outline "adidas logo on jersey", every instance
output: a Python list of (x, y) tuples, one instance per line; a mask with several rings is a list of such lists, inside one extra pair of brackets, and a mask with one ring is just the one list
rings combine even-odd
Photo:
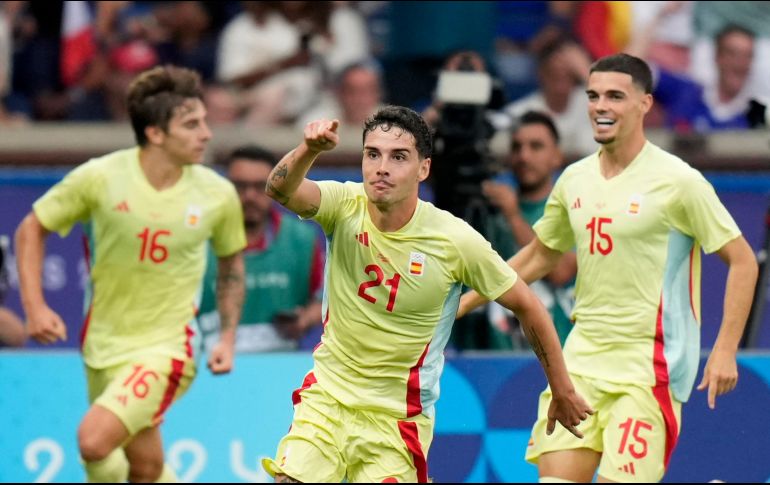
[(363, 245), (367, 247), (369, 247), (369, 239), (368, 232), (363, 232), (363, 233), (355, 235), (356, 240)]
[(573, 203), (571, 207), (571, 209), (579, 209), (582, 207), (580, 198), (578, 197)]
[(631, 462), (627, 464), (622, 466), (623, 467), (618, 467), (618, 471), (621, 471), (630, 475), (635, 476), (635, 471), (634, 462)]
[(113, 206), (113, 211), (129, 213), (130, 211), (127, 201), (123, 200), (114, 207)]

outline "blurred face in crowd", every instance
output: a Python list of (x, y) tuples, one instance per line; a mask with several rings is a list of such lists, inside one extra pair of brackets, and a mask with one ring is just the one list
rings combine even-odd
[(730, 99), (739, 93), (746, 83), (749, 75), (753, 57), (754, 40), (744, 32), (734, 31), (723, 36), (717, 46), (716, 61), (718, 71), (720, 92)]
[(366, 119), (374, 113), (381, 102), (382, 95), (378, 76), (374, 71), (363, 68), (355, 68), (346, 73), (339, 87), (339, 98), (346, 122), (357, 125), (362, 125)]
[(564, 110), (571, 94), (576, 85), (576, 81), (571, 69), (568, 64), (562, 61), (562, 56), (554, 54), (543, 61), (539, 68), (539, 83), (541, 89), (550, 109), (555, 110)]
[(236, 158), (230, 164), (228, 170), (228, 177), (237, 190), (242, 206), (245, 225), (247, 229), (259, 227), (266, 221), (272, 204), (272, 199), (264, 192), (272, 167), (268, 162), (243, 158)]
[(166, 130), (153, 126), (148, 127), (146, 131), (150, 143), (162, 149), (170, 159), (181, 165), (201, 163), (208, 143), (213, 136), (206, 122), (206, 110), (202, 100), (195, 98), (190, 98), (176, 108)]
[(380, 126), (367, 134), (364, 143), (364, 150), (362, 168), (365, 190), (369, 200), (380, 209), (387, 209), (407, 200), (416, 199), (418, 194), (418, 185), (428, 177), (430, 166), (430, 158), (421, 159), (418, 153), (414, 136), (398, 127), (390, 127), (387, 131)]
[(522, 193), (533, 192), (551, 183), (554, 172), (560, 167), (562, 159), (562, 154), (553, 135), (545, 125), (538, 123), (524, 124), (513, 134), (512, 141), (511, 165)]
[(652, 106), (652, 96), (645, 93), (643, 89), (632, 82), (631, 75), (619, 72), (592, 72), (589, 77), (587, 91), (589, 106), (589, 116), (594, 132), (594, 138), (597, 143), (605, 145), (630, 139), (636, 136), (643, 135), (643, 118)]

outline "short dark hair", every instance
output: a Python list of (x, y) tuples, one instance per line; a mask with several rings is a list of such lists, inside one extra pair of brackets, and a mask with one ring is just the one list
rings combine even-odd
[(632, 82), (640, 88), (648, 95), (652, 92), (653, 83), (651, 70), (645, 61), (637, 57), (624, 53), (620, 53), (601, 58), (592, 64), (589, 73), (600, 72), (618, 72), (627, 74), (632, 77)]
[(732, 34), (736, 33), (744, 35), (752, 39), (752, 41), (756, 37), (755, 33), (750, 30), (739, 25), (733, 24), (729, 24), (722, 29), (716, 34), (715, 39), (715, 46), (718, 53), (722, 47), (722, 43), (726, 37)]
[(128, 89), (127, 101), (129, 114), (137, 143), (141, 146), (145, 146), (148, 141), (144, 130), (149, 126), (156, 126), (166, 131), (176, 109), (191, 98), (203, 99), (203, 92), (200, 75), (193, 70), (169, 65), (155, 67), (146, 71), (137, 76), (131, 83)]
[(526, 111), (519, 119), (515, 129), (514, 134), (521, 126), (537, 124), (545, 126), (551, 134), (556, 145), (558, 145), (560, 141), (560, 136), (557, 128), (552, 118), (547, 114), (537, 111)]
[(234, 149), (224, 161), (223, 166), (228, 167), (237, 159), (245, 159), (256, 162), (263, 162), (267, 163), (272, 167), (276, 167), (278, 160), (274, 153), (263, 147), (256, 145), (246, 145)]
[(429, 158), (432, 156), (433, 142), (431, 131), (422, 117), (415, 111), (405, 107), (389, 105), (381, 109), (365, 122), (362, 138), (364, 142), (367, 134), (379, 128), (386, 132), (395, 127), (399, 128), (405, 132), (409, 133), (415, 138), (415, 145), (418, 153), (421, 158)]

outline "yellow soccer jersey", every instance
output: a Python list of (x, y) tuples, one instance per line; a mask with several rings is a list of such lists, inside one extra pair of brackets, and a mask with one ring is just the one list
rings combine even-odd
[(158, 192), (149, 184), (139, 164), (139, 149), (133, 148), (112, 153), (79, 166), (34, 203), (33, 210), (45, 228), (65, 236), (76, 222), (83, 223), (88, 236), (87, 247), (91, 275), (90, 303), (80, 338), (85, 362), (93, 368), (109, 367), (144, 352), (163, 353), (173, 357), (192, 356), (193, 325), (206, 258), (206, 241), (210, 239), (218, 256), (231, 255), (246, 246), (240, 203), (231, 184), (209, 168), (197, 165), (185, 167), (181, 178), (172, 188)]
[(711, 186), (700, 173), (678, 158), (647, 142), (640, 153), (622, 173), (608, 180), (600, 174), (598, 153), (569, 166), (559, 179), (548, 201), (544, 216), (535, 226), (536, 235), (546, 246), (563, 252), (577, 246), (578, 272), (573, 318), (576, 324), (565, 345), (565, 356), (570, 372), (612, 382), (652, 385), (670, 385), (677, 400), (686, 402), (696, 376), (700, 344), (700, 247), (710, 254), (740, 235), (740, 231)]
[(348, 407), (385, 412), (398, 417), (409, 417), (421, 414), (432, 415), (444, 361), (443, 354), (455, 317), (463, 284), (472, 287), (493, 301), (514, 285), (517, 276), (484, 238), (463, 221), (427, 202), (419, 201), (412, 219), (397, 232), (380, 232), (369, 218), (363, 185), (355, 183), (320, 182), (321, 204), (316, 218), (328, 237), (324, 295), (325, 328), (321, 343), (314, 352), (314, 373), (319, 383), (337, 400)]

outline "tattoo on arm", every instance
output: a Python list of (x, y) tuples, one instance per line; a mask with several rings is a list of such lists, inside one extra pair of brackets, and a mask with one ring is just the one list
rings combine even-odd
[(533, 329), (526, 325), (522, 325), (525, 334), (530, 344), (533, 351), (542, 364), (546, 369), (549, 365), (547, 354), (537, 334)]
[(244, 297), (244, 279), (242, 273), (231, 271), (222, 271), (217, 279), (217, 300), (220, 317), (220, 325), (222, 330), (228, 330), (237, 326)]
[(273, 177), (272, 175), (271, 180), (285, 179), (288, 174), (288, 168), (286, 164), (285, 163), (281, 163), (275, 168), (273, 172)]
[(290, 197), (284, 194), (279, 190), (269, 181), (267, 184), (267, 191), (275, 195), (275, 200), (279, 202), (280, 204), (285, 205), (289, 202)]
[(318, 213), (319, 207), (314, 205), (310, 205), (312, 206), (308, 209), (304, 211), (299, 214), (301, 217), (306, 219), (314, 216)]

